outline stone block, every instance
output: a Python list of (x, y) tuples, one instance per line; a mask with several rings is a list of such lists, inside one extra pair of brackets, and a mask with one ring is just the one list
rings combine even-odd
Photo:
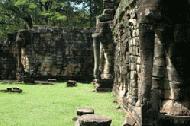
[(18, 87), (11, 87), (13, 88), (8, 88), (4, 90), (0, 90), (0, 92), (4, 92), (13, 93), (22, 93), (24, 91)]
[(135, 63), (140, 64), (141, 64), (141, 57), (139, 55), (137, 58), (137, 62)]
[(21, 89), (18, 87), (13, 87), (11, 92), (22, 93), (22, 89)]
[(165, 59), (163, 58), (156, 58), (155, 56), (154, 61), (154, 63), (153, 64), (160, 67), (165, 67), (166, 66)]
[(103, 2), (114, 2), (114, 0), (103, 0)]
[(100, 22), (107, 22), (112, 20), (113, 18), (113, 16), (111, 15), (105, 14), (107, 15), (100, 15), (99, 18)]
[(114, 3), (112, 2), (106, 2), (102, 3), (104, 4), (103, 8), (106, 9), (113, 9), (114, 7)]
[(153, 67), (152, 76), (157, 77), (163, 78), (165, 75), (165, 71), (166, 71), (164, 67), (160, 67), (160, 66), (153, 65)]
[(136, 46), (136, 37), (133, 37), (132, 40), (132, 44), (129, 46)]
[(136, 70), (136, 63), (130, 63), (129, 65), (130, 67), (131, 72), (132, 71)]
[(114, 15), (115, 11), (114, 9), (104, 9), (103, 11), (103, 15), (107, 15), (106, 14), (110, 15)]
[(140, 47), (137, 46), (136, 49), (136, 54), (135, 52), (136, 56), (140, 56)]
[(178, 88), (172, 89), (171, 87), (171, 99), (177, 101), (183, 100), (183, 88)]
[(154, 50), (154, 57), (158, 57), (163, 58), (164, 56), (164, 51), (165, 53), (163, 45), (156, 44)]
[(171, 94), (171, 90), (163, 90), (165, 91), (161, 91), (161, 99), (168, 100), (172, 99)]
[(130, 80), (129, 82), (130, 86), (129, 84), (130, 88), (137, 88), (138, 86), (137, 81), (135, 80)]
[(131, 25), (136, 26), (137, 24), (137, 20), (135, 19), (129, 19), (129, 23), (131, 23)]
[(103, 116), (101, 116), (93, 114), (88, 114), (84, 115), (78, 118), (77, 122), (75, 126), (111, 126), (111, 124), (112, 120), (110, 118)]
[(136, 122), (136, 121), (132, 116), (128, 115), (127, 116), (123, 124), (123, 126), (134, 126)]
[(125, 75), (129, 72), (128, 65), (124, 66), (122, 66), (121, 70), (121, 74)]
[(77, 86), (77, 82), (74, 80), (68, 80), (67, 83), (67, 87), (76, 87)]
[(48, 82), (56, 82), (58, 80), (56, 79), (48, 79)]
[(170, 81), (169, 84), (172, 89), (183, 88), (184, 86), (185, 85), (181, 82)]
[(132, 32), (132, 37), (138, 37), (139, 35), (139, 29), (134, 29)]
[(78, 108), (77, 111), (77, 116), (81, 116), (87, 114), (94, 114), (94, 109), (90, 108)]
[(152, 89), (158, 89), (162, 86), (161, 85), (163, 79), (152, 77)]
[[(137, 99), (138, 93), (138, 88), (132, 88), (131, 91), (131, 95), (136, 99)], [(135, 101), (136, 101), (136, 100), (135, 99)]]
[(178, 82), (182, 79), (180, 79), (178, 74), (175, 68), (173, 67), (168, 66), (167, 68), (168, 74), (168, 80), (170, 81), (174, 81)]
[(136, 46), (132, 46), (131, 49), (132, 47), (132, 55), (136, 56), (137, 54), (136, 55), (137, 50), (136, 52), (137, 48)]
[(137, 72), (135, 71), (131, 71), (130, 74), (130, 80), (137, 80)]
[(141, 73), (141, 65), (138, 65), (138, 63), (136, 67), (137, 73)]
[(189, 126), (190, 124), (190, 116), (180, 116), (166, 115), (162, 114), (161, 116), (158, 124), (160, 125), (158, 126)]
[(96, 91), (99, 92), (111, 92), (113, 90), (110, 88), (96, 88)]
[(133, 39), (129, 39), (129, 47), (133, 46)]
[(112, 91), (113, 85), (113, 79), (102, 79), (95, 82), (95, 87), (97, 92), (108, 92)]
[(132, 9), (130, 12), (130, 15), (131, 19), (137, 19), (137, 14), (135, 10), (136, 9)]
[(137, 57), (136, 57), (132, 55), (130, 55), (129, 58), (129, 62), (132, 63), (136, 63)]

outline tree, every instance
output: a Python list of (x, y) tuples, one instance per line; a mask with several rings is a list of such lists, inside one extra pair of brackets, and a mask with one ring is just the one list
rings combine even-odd
[(12, 32), (21, 29), (25, 28), (26, 29), (30, 29), (35, 25), (46, 25), (50, 26), (67, 27), (93, 27), (95, 26), (96, 16), (100, 14), (102, 10), (101, 8), (102, 6), (102, 0), (1, 0), (0, 3), (0, 38), (4, 37), (8, 32)]

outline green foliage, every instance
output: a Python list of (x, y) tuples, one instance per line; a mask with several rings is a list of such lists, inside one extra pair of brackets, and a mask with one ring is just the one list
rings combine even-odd
[(0, 0), (0, 39), (4, 37), (7, 33), (16, 31), (17, 30), (25, 28), (32, 28), (34, 24), (35, 25), (47, 25), (51, 26), (68, 27), (93, 27), (95, 24), (95, 17), (102, 11), (101, 8), (102, 4), (101, 1), (103, 0)]
[(117, 105), (113, 103), (113, 98), (112, 93), (100, 93), (92, 92), (93, 88), (92, 85), (86, 84), (80, 84), (76, 87), (72, 88), (66, 88), (66, 84), (62, 84), (50, 85), (4, 85), (0, 84), (0, 89), (5, 89), (8, 87), (20, 86), (19, 87), (24, 90), (22, 94), (0, 93), (1, 102), (0, 103), (0, 114), (1, 112), (0, 121), (0, 126), (73, 126), (74, 124), (72, 118), (76, 116), (76, 109), (80, 107), (91, 107), (95, 109), (96, 114), (104, 115), (112, 118), (112, 126), (121, 126), (124, 119), (123, 116), (125, 114), (116, 109)]

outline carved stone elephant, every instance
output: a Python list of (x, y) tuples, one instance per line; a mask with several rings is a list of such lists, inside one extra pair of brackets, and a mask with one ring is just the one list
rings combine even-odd
[(112, 35), (110, 27), (108, 23), (98, 23), (99, 26), (96, 31), (92, 36), (93, 37), (93, 41), (94, 59), (94, 72), (93, 74), (95, 79), (112, 79), (113, 77), (112, 73), (113, 71), (113, 56), (114, 52), (113, 45)]
[[(16, 50), (17, 62), (17, 72), (16, 76), (17, 80), (28, 82), (32, 82), (33, 84), (34, 80), (34, 70), (31, 70), (27, 67), (29, 67), (29, 59), (26, 55), (26, 53), (25, 55), (26, 51), (25, 48), (27, 44), (31, 43), (32, 40), (31, 39), (32, 34), (31, 31), (27, 30), (21, 30), (23, 31), (19, 31), (16, 36), (16, 48), (17, 52)], [(24, 57), (24, 60), (21, 59)], [(24, 61), (25, 63), (22, 62)], [(27, 64), (26, 66), (24, 65)], [(36, 67), (38, 67), (37, 65)]]

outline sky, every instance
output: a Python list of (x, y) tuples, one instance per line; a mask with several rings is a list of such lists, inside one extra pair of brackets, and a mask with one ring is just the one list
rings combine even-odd
[[(75, 4), (72, 2), (71, 1), (71, 6), (73, 6), (77, 9), (75, 10), (79, 9), (83, 9), (81, 8), (87, 4), (82, 3), (80, 4)], [(87, 9), (89, 9), (88, 7)]]

